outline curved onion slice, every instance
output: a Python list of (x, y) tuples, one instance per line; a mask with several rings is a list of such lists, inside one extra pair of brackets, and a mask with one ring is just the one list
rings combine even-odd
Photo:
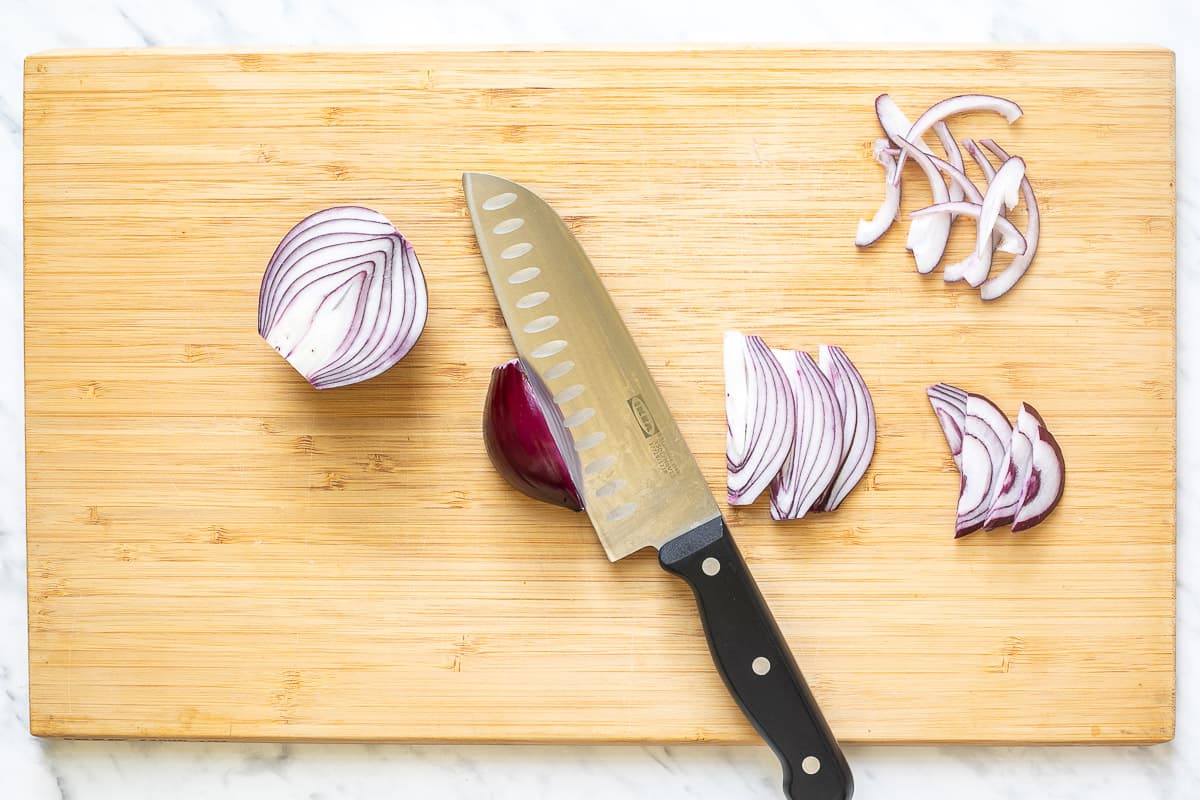
[[(1004, 270), (984, 283), (981, 288), (981, 296), (983, 300), (994, 300), (1004, 295), (1018, 282), (1028, 269), (1036, 252), (1040, 235), (1040, 216), (1036, 198), (1027, 177), (1022, 177), (1021, 188), (1027, 211), (1027, 222), (1025, 234), (1026, 247), (1024, 253), (1013, 260)], [(981, 143), (998, 157), (1006, 161), (1010, 158), (1009, 154), (991, 139), (984, 139)]]
[[(875, 101), (875, 108), (881, 127), (887, 136), (894, 140), (893, 134), (906, 136), (912, 125), (906, 116), (889, 94), (885, 93), (878, 96)], [(918, 137), (911, 142), (924, 153), (932, 155), (932, 151), (924, 141), (922, 137)], [(895, 181), (899, 182), (899, 173), (896, 174)]]
[[(910, 222), (905, 248), (914, 252), (919, 273), (926, 274), (932, 271), (940, 260), (945, 248), (945, 240), (949, 239), (950, 219), (938, 220), (932, 219)], [(899, 165), (904, 159), (903, 146), (899, 140), (912, 127), (907, 118), (887, 93), (877, 96), (875, 104), (877, 116), (884, 133), (901, 149), (901, 155), (891, 181), (899, 187), (901, 179)], [(930, 183), (935, 203), (949, 201), (949, 194), (943, 181), (928, 169), (926, 161), (922, 166)], [(933, 153), (919, 136), (910, 146), (929, 156)]]
[(1011, 427), (1005, 415), (988, 399), (972, 393), (968, 395), (967, 401), (961, 465), (962, 475), (954, 538), (959, 538), (981, 528), (987, 515), (993, 490), (1000, 481), (1006, 446), (1011, 438)]
[(989, 183), (994, 179), (996, 172), (995, 168), (987, 157), (982, 152), (974, 140), (968, 138), (961, 141), (964, 148), (980, 168), (984, 175), (986, 181)]
[[(984, 175), (986, 183), (990, 183), (995, 176), (996, 170), (987, 157), (979, 149), (974, 140), (968, 138), (963, 140), (963, 146), (982, 171)], [(1003, 208), (1000, 213), (1001, 218), (1005, 216)]]
[[(919, 117), (906, 134), (908, 138), (920, 137), (937, 123), (957, 114), (981, 111), (994, 112), (1004, 117), (1009, 124), (1014, 123), (1023, 113), (1019, 105), (1010, 100), (992, 95), (978, 94), (965, 94), (948, 98), (933, 105)], [(903, 168), (905, 156), (902, 152), (899, 167)]]
[(1055, 508), (1062, 496), (1065, 483), (1065, 463), (1061, 449), (1045, 425), (1037, 427), (1037, 438), (1033, 440), (1031, 466), (1022, 491), (1019, 507), (1011, 528), (1014, 533), (1029, 529), (1043, 521)]
[(821, 345), (819, 352), (820, 367), (832, 385), (843, 421), (842, 449), (837, 471), (822, 501), (822, 510), (834, 511), (862, 478), (872, 459), (875, 445), (876, 423), (872, 397), (861, 375), (840, 347)]
[(580, 463), (560, 411), (537, 374), (517, 358), (493, 369), (484, 408), (483, 437), (489, 458), (499, 473), (515, 488), (532, 498), (578, 511), (584, 507), (578, 487), (582, 485)]
[(797, 519), (805, 516), (828, 486), (837, 469), (842, 452), (842, 416), (831, 385), (806, 351), (774, 351), (794, 382), (798, 425), (796, 439), (771, 487), (771, 515), (774, 520)]
[(1013, 522), (1019, 507), (1022, 493), (1029, 476), (1032, 462), (1032, 443), (1037, 437), (1037, 429), (1041, 426), (1040, 419), (1028, 404), (1022, 404), (1000, 471), (1001, 481), (994, 489), (988, 512), (983, 525), (983, 530), (990, 530)]
[(927, 394), (951, 451), (954, 462), (962, 470), (962, 451), (968, 393), (958, 388), (942, 383), (928, 387)]
[(894, 180), (896, 164), (896, 156), (892, 154), (892, 149), (888, 147), (890, 143), (888, 139), (877, 139), (873, 148), (873, 156), (883, 166), (885, 173), (885, 197), (876, 213), (870, 221), (860, 219), (854, 244), (860, 247), (868, 246), (878, 240), (891, 226), (898, 216), (901, 199), (901, 184)]
[(956, 166), (933, 155), (929, 156), (932, 163), (950, 179), (950, 191), (952, 197), (954, 188), (958, 187), (962, 199), (978, 205), (982, 205), (983, 195), (963, 170), (961, 166)]
[[(919, 274), (927, 274), (933, 271), (943, 256), (949, 238), (951, 218), (947, 215), (938, 214), (915, 219), (911, 223), (907, 248), (913, 252)], [(935, 204), (950, 202), (948, 190), (937, 169), (925, 153), (918, 149), (901, 135), (894, 135), (892, 140), (902, 149), (901, 160), (906, 153), (911, 156), (923, 170), (929, 180)], [(925, 224), (921, 224), (925, 220), (930, 220)]]
[(726, 332), (724, 340), (724, 359), (726, 390), (727, 443), (727, 479), (728, 501), (730, 505), (747, 505), (753, 503), (783, 466), (796, 435), (797, 407), (794, 386), (782, 363), (758, 336), (745, 336), (736, 332)]
[(388, 370), (404, 357), (418, 340), (427, 318), (427, 291), (421, 268), (412, 247), (386, 217), (368, 208), (345, 206), (323, 210), (307, 217), (289, 231), (270, 258), (260, 287), (258, 333), (315, 388), (324, 389), (361, 382)]
[(980, 214), (977, 228), (975, 248), (965, 260), (946, 269), (945, 276), (947, 281), (963, 278), (973, 287), (977, 287), (987, 280), (992, 260), (992, 235), (1002, 210), (1014, 208), (1018, 202), (1021, 183), (1024, 177), (1025, 163), (1018, 157), (1013, 157), (1004, 163), (988, 186)]
[[(949, 164), (952, 167), (965, 177), (965, 165), (958, 145), (945, 122), (940, 120), (933, 127), (934, 132), (945, 150)], [(965, 197), (965, 187), (952, 179), (948, 188), (949, 197), (951, 202), (962, 201)]]
[[(1023, 254), (1027, 247), (1025, 239), (1021, 233), (1006, 217), (1000, 216), (995, 220), (995, 230), (1003, 236), (997, 250), (1016, 255)], [(978, 219), (982, 212), (982, 205), (968, 202), (962, 201), (930, 206), (909, 213), (912, 218), (939, 213), (965, 215)]]

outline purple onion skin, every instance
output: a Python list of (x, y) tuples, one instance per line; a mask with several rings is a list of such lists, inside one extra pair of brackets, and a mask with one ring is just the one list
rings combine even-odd
[(558, 448), (537, 399), (534, 386), (516, 359), (493, 369), (483, 414), (483, 435), (489, 458), (496, 469), (513, 487), (532, 498), (576, 511), (583, 510), (583, 503), (568, 466)]

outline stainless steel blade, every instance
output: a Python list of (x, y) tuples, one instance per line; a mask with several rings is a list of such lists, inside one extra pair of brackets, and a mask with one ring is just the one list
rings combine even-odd
[(557, 213), (535, 193), (508, 180), (483, 173), (465, 173), (462, 179), (476, 237), (501, 310), (519, 355), (532, 368), (550, 390), (570, 432), (579, 458), (585, 508), (611, 561), (649, 546), (657, 547), (721, 514), (709, 489), (623, 321), (583, 249)]

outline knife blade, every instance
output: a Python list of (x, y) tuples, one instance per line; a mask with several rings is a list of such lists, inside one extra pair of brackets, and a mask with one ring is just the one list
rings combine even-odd
[(714, 662), (733, 697), (781, 761), (787, 797), (838, 800), (852, 796), (853, 782), (848, 765), (746, 565), (699, 468), (624, 322), (581, 245), (553, 208), (534, 192), (510, 180), (483, 173), (464, 173), (462, 183), (480, 252), (518, 355), (551, 392), (579, 458), (585, 509), (609, 558), (614, 561), (647, 547), (657, 547), (661, 566), (687, 581), (695, 594)]

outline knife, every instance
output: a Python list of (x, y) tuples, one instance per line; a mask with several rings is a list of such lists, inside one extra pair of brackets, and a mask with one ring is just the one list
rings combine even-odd
[(585, 509), (608, 556), (613, 562), (648, 546), (657, 548), (661, 567), (687, 581), (695, 594), (712, 657), (730, 693), (782, 764), (784, 792), (793, 800), (843, 800), (852, 796), (853, 782), (849, 767), (744, 561), (699, 468), (625, 325), (584, 251), (557, 213), (535, 193), (506, 179), (483, 173), (464, 173), (463, 186), (477, 241), (500, 307), (519, 356), (562, 401), (558, 409), (570, 423), (571, 440), (580, 460)]

